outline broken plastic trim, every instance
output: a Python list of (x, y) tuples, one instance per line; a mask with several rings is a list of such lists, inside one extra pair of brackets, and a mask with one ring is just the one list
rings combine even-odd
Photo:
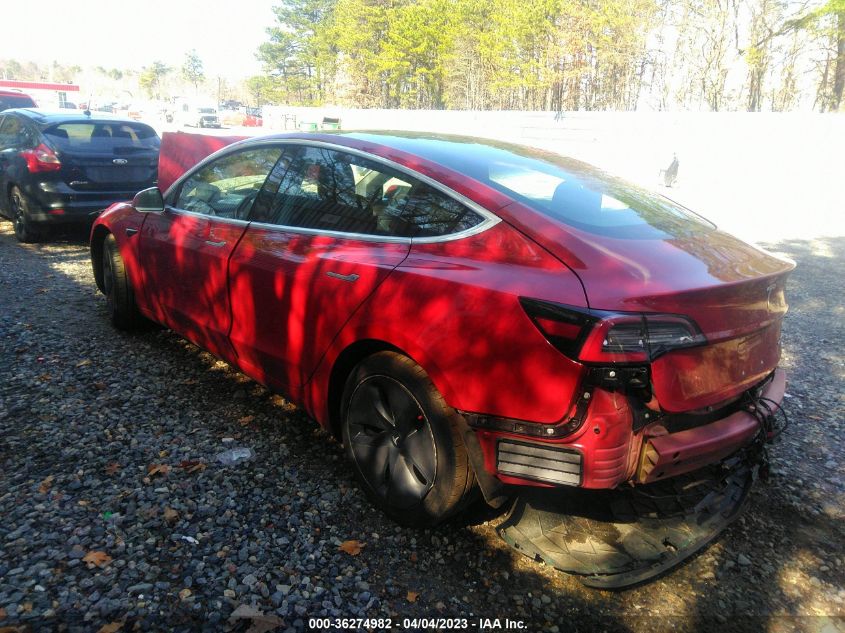
[(531, 489), (520, 493), (505, 520), (497, 529), (501, 537), (513, 548), (531, 558), (577, 576), (585, 586), (608, 589), (621, 589), (647, 581), (677, 566), (712, 541), (741, 513), (764, 456), (759, 451), (745, 450), (717, 465), (652, 484), (610, 491), (589, 491), (578, 489)]

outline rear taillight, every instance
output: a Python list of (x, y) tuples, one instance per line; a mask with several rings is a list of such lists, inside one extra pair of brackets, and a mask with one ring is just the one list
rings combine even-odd
[(574, 360), (591, 363), (639, 363), (648, 362), (671, 350), (699, 345), (706, 342), (698, 327), (690, 319), (676, 315), (615, 313), (575, 308), (533, 299), (520, 298), (521, 305), (545, 338), (560, 351)]
[(58, 171), (62, 166), (60, 161), (55, 152), (46, 145), (42, 143), (35, 148), (30, 150), (23, 151), (22, 154), (26, 162), (29, 173), (34, 173)]
[(671, 350), (701, 345), (706, 340), (692, 320), (676, 315), (649, 314), (645, 315), (611, 315), (596, 324), (586, 339), (579, 353), (579, 360), (587, 362), (604, 363), (611, 362), (628, 363), (649, 362)]

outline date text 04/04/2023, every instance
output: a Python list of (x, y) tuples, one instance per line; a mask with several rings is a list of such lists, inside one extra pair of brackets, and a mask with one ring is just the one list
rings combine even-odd
[(478, 630), (527, 630), (527, 626), (524, 621), (507, 618), (433, 618), (415, 618), (396, 619), (388, 618), (309, 618), (308, 626), (310, 630), (343, 629), (349, 629), (356, 630), (362, 628), (369, 630), (386, 630), (397, 629), (424, 630), (428, 629), (437, 630), (463, 630), (471, 627)]

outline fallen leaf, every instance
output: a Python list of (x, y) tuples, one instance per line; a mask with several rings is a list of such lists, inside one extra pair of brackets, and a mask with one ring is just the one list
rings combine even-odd
[(51, 374), (47, 373), (45, 373), (39, 376), (39, 380), (43, 382), (47, 382), (51, 380)]
[(40, 288), (35, 292), (38, 294), (44, 294), (49, 292), (49, 289), (47, 288)]
[(413, 562), (417, 562), (418, 560), (418, 556), (416, 552), (412, 552), (410, 555), (410, 561)]
[(243, 417), (238, 420), (239, 423), (244, 426), (249, 424), (255, 420), (255, 416), (253, 415), (248, 415)]
[(26, 602), (22, 604), (21, 604), (19, 608), (19, 612), (22, 611), (25, 613), (31, 613), (33, 609), (33, 604), (30, 602)]
[(105, 624), (101, 626), (97, 633), (115, 633), (120, 630), (123, 626), (124, 622), (110, 622), (112, 623)]
[(96, 389), (100, 390), (104, 390), (108, 387), (105, 383), (101, 382), (96, 382), (92, 384)]
[(206, 469), (208, 465), (203, 462), (195, 461), (182, 461), (179, 466), (180, 468), (185, 469), (187, 473), (193, 473), (200, 472)]
[(153, 476), (157, 474), (168, 474), (170, 470), (170, 466), (165, 464), (152, 464), (148, 466), (148, 475)]
[(165, 507), (164, 512), (164, 517), (166, 521), (170, 522), (174, 521), (178, 519), (179, 515), (177, 511), (169, 507)]
[(120, 464), (116, 462), (111, 462), (105, 467), (105, 471), (107, 475), (113, 476), (118, 472), (120, 468)]
[(284, 621), (276, 615), (266, 615), (256, 608), (246, 605), (240, 605), (230, 616), (229, 621), (234, 624), (238, 620), (251, 620), (251, 625), (246, 633), (265, 633), (284, 625)]
[(338, 550), (346, 553), (353, 556), (356, 556), (360, 554), (361, 550), (366, 544), (358, 540), (346, 540), (339, 546)]
[(413, 603), (415, 603), (420, 595), (419, 592), (409, 591), (408, 590), (406, 598), (408, 602)]
[(101, 568), (109, 564), (114, 559), (103, 551), (90, 551), (82, 558), (83, 562), (88, 563), (89, 568), (96, 566)]
[(5, 608), (0, 607), (0, 620), (2, 620), (6, 618), (7, 617), (7, 613), (5, 609)]
[(178, 593), (180, 600), (185, 600), (191, 596), (192, 595), (192, 591), (188, 588), (184, 588)]
[[(77, 368), (85, 366), (92, 364), (92, 361), (89, 359), (84, 359), (79, 362), (76, 365)], [(121, 625), (122, 627), (122, 622)]]
[(54, 479), (54, 475), (50, 475), (44, 479), (39, 486), (38, 491), (40, 494), (44, 494), (48, 493), (51, 488)]
[(159, 457), (162, 458), (167, 457), (169, 453), (167, 450), (161, 450), (159, 453)]
[(90, 502), (87, 500), (80, 500), (76, 503), (79, 505), (84, 507), (90, 505)]

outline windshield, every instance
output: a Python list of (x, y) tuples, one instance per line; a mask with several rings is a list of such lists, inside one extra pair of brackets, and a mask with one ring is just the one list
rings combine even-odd
[(84, 121), (58, 124), (45, 130), (44, 134), (55, 148), (61, 151), (71, 151), (75, 152), (128, 154), (151, 151), (158, 151), (160, 142), (156, 132), (150, 127), (144, 124), (115, 121), (109, 122)]

